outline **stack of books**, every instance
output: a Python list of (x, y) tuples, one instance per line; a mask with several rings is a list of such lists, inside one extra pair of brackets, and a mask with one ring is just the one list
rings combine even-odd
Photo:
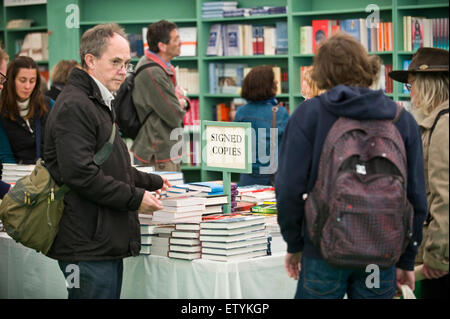
[(152, 237), (152, 240), (151, 255), (162, 256), (168, 257), (169, 247), (169, 239), (172, 232), (175, 228), (175, 225), (171, 224), (172, 225), (158, 225), (155, 230), (156, 236)]
[(178, 172), (174, 171), (173, 172), (169, 171), (154, 171), (151, 173), (167, 178), (167, 179), (172, 185), (176, 185), (183, 184), (184, 182), (184, 176), (182, 172)]
[(200, 227), (199, 223), (179, 223), (175, 225), (175, 230), (173, 230), (169, 239), (169, 249), (168, 256), (171, 258), (185, 259), (188, 260), (199, 259), (201, 256), (201, 244), (199, 239), (199, 235)]
[(141, 247), (140, 254), (143, 255), (150, 255), (151, 253), (151, 249), (153, 241), (153, 238), (157, 236), (157, 231), (156, 231), (158, 226), (154, 225), (146, 224), (142, 224), (142, 222), (140, 226), (141, 238)]
[(203, 222), (200, 225), (200, 239), (202, 248), (201, 253), (201, 259), (220, 261), (230, 261), (246, 259), (267, 255), (268, 245), (267, 235), (265, 229), (264, 216), (246, 216), (235, 214), (229, 215), (215, 216), (205, 217)]
[(233, 10), (237, 8), (238, 2), (236, 1), (211, 1), (209, 2), (204, 2), (202, 5), (202, 18), (222, 18), (223, 16), (223, 12)]
[(239, 195), (239, 200), (245, 202), (255, 203), (257, 205), (262, 205), (266, 201), (276, 202), (274, 187), (269, 186), (265, 185), (250, 185), (248, 186), (238, 187)]
[[(206, 210), (205, 214), (215, 214), (223, 212), (223, 205), (228, 204), (228, 200), (226, 196), (223, 191), (223, 181), (212, 181), (208, 182), (196, 182), (186, 184), (190, 191), (199, 191), (201, 192), (194, 195), (197, 197), (202, 197), (206, 199)], [(237, 206), (237, 198), (238, 192), (236, 183), (231, 183), (230, 188), (231, 193), (230, 196), (230, 203), (232, 210)]]
[(164, 223), (168, 224), (185, 222), (192, 223), (200, 223), (202, 216), (205, 212), (205, 208), (206, 198), (190, 196), (186, 195), (187, 196), (175, 197), (170, 197), (162, 198), (161, 200), (163, 204), (163, 210), (154, 211), (152, 221), (154, 223)]
[(35, 165), (10, 164), (3, 164), (2, 182), (9, 183), (9, 184), (14, 185), (20, 179), (31, 174), (35, 167)]

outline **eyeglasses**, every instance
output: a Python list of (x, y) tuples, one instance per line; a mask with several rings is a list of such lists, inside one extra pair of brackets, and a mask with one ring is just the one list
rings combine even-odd
[(412, 84), (410, 83), (405, 83), (405, 87), (410, 93), (412, 86)]
[(4, 75), (4, 74), (0, 72), (0, 84), (4, 85), (3, 84), (5, 83), (7, 78), (6, 79), (6, 75)]
[(134, 70), (134, 66), (132, 63), (128, 62), (122, 63), (123, 62), (116, 60), (112, 60), (114, 61), (110, 61), (111, 65), (117, 70), (121, 70), (124, 68), (129, 73), (133, 72)]

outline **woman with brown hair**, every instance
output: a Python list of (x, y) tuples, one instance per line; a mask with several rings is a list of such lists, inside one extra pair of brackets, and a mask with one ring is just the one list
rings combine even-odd
[(40, 77), (37, 64), (31, 57), (19, 56), (12, 61), (8, 67), (6, 77), (6, 82), (2, 91), (0, 102), (0, 129), (3, 129), (6, 134), (7, 139), (1, 143), (0, 150), (0, 154), (7, 159), (2, 162), (11, 162), (11, 154), (7, 154), (6, 150), (10, 148), (15, 163), (20, 164), (34, 164), (41, 154), (45, 123), (50, 108), (52, 104), (49, 98), (43, 96), (40, 90)]
[(421, 291), (423, 299), (447, 299), (449, 295), (449, 163), (449, 51), (436, 48), (420, 48), (413, 57), (408, 70), (394, 71), (389, 74), (392, 79), (404, 83), (411, 94), (412, 111), (418, 121), (421, 130), (424, 155), (424, 167), (429, 214), (423, 229), (423, 241), (416, 259), (416, 263), (423, 264), (422, 271), (426, 279), (421, 282)]
[(52, 82), (50, 89), (44, 94), (55, 101), (61, 91), (62, 91), (73, 68), (77, 67), (79, 68), (80, 66), (77, 61), (73, 60), (61, 60), (53, 67), (50, 74), (50, 78)]
[[(241, 95), (248, 103), (238, 108), (234, 121), (237, 122), (250, 122), (255, 143), (252, 148), (252, 174), (241, 174), (240, 181), (240, 186), (260, 184), (261, 185), (271, 185), (271, 177), (275, 173), (277, 165), (279, 147), (283, 133), (289, 117), (287, 110), (283, 107), (278, 107), (278, 102), (275, 97), (278, 83), (274, 78), (273, 70), (271, 66), (258, 66), (253, 68), (246, 76), (243, 82)], [(276, 130), (275, 137), (271, 137), (271, 129), (273, 125)], [(273, 141), (274, 146), (271, 150), (271, 139), (277, 139)]]

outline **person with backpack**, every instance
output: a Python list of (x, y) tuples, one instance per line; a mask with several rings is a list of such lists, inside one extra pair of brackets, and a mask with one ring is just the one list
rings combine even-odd
[(281, 147), (275, 185), (277, 202), (278, 220), (283, 238), (287, 243), (285, 266), (288, 275), (299, 280), (295, 298), (343, 298), (346, 293), (349, 299), (364, 298), (393, 298), (397, 287), (407, 285), (414, 290), (414, 259), (422, 239), (422, 225), (426, 215), (426, 202), (422, 147), (419, 128), (412, 115), (399, 107), (380, 90), (376, 91), (370, 89), (380, 66), (378, 60), (370, 57), (358, 40), (346, 33), (338, 33), (323, 42), (314, 58), (312, 78), (325, 93), (303, 102), (291, 116), (286, 128)]
[(182, 128), (184, 116), (189, 107), (189, 99), (182, 94), (181, 88), (177, 84), (174, 67), (170, 62), (175, 57), (180, 55), (181, 44), (176, 24), (165, 20), (162, 20), (149, 25), (147, 33), (147, 40), (149, 48), (136, 66), (138, 70), (142, 65), (152, 64), (137, 74), (134, 80), (134, 87), (132, 93), (132, 99), (142, 126), (132, 145), (131, 150), (135, 157), (141, 164), (154, 166), (157, 171), (181, 171), (181, 155), (171, 155), (171, 149), (179, 140), (171, 140), (170, 136), (173, 130)]
[(437, 48), (420, 48), (413, 57), (408, 70), (391, 71), (389, 75), (392, 79), (404, 83), (411, 94), (412, 109), (421, 128), (424, 154), (424, 167), (429, 214), (424, 225), (423, 234), (423, 241), (416, 259), (416, 263), (423, 264), (422, 271), (426, 279), (421, 282), (421, 297), (425, 299), (447, 299), (449, 295), (449, 163), (449, 51)]

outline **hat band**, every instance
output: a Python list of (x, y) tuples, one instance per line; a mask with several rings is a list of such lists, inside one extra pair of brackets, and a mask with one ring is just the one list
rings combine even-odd
[(430, 69), (439, 69), (448, 70), (449, 65), (428, 65), (424, 64), (408, 71), (424, 71)]

